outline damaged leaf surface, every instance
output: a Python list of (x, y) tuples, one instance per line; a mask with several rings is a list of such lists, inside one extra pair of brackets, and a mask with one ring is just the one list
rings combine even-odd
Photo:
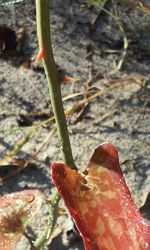
[(65, 203), (71, 214), (84, 240), (85, 249), (88, 250), (145, 250), (150, 250), (150, 231), (139, 211), (132, 199), (128, 188), (124, 180), (122, 172), (119, 164), (118, 153), (115, 147), (108, 143), (104, 143), (95, 150), (88, 167), (86, 174), (78, 173), (62, 163), (52, 163), (52, 176), (53, 180), (65, 202)]
[(22, 191), (10, 194), (4, 195), (0, 197), (0, 250), (9, 250), (14, 249), (16, 242), (22, 235), (23, 234), (26, 227), (31, 219), (34, 215), (40, 208), (42, 204), (43, 198), (43, 197), (42, 193), (37, 190), (26, 190)]

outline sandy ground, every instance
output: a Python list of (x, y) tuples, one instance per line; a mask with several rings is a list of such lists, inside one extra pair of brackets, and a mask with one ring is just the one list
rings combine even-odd
[[(65, 108), (70, 107), (86, 97), (82, 95), (71, 98), (72, 95), (89, 91), (103, 90), (114, 85), (114, 89), (108, 91), (89, 102), (84, 109), (79, 108), (78, 112), (74, 111), (67, 119), (75, 162), (81, 169), (85, 169), (95, 147), (106, 140), (115, 144), (119, 151), (120, 160), (125, 177), (135, 201), (139, 207), (143, 206), (150, 189), (150, 169), (149, 165), (150, 155), (150, 102), (149, 98), (150, 92), (149, 78), (150, 60), (150, 17), (143, 13), (118, 3), (118, 14), (120, 18), (120, 22), (126, 33), (122, 34), (118, 25), (112, 16), (97, 8), (88, 8), (84, 1), (66, 1), (57, 0), (52, 2), (50, 7), (51, 15), (51, 25), (53, 46), (55, 61), (65, 73), (79, 79), (74, 83), (66, 83), (62, 85), (62, 94), (65, 99), (64, 104)], [(20, 65), (25, 58), (34, 59), (38, 51), (38, 45), (36, 35), (35, 8), (34, 1), (26, 1), (22, 3), (0, 8), (0, 24), (6, 24), (16, 31), (21, 27), (25, 28), (26, 32), (22, 55), (18, 58), (0, 58), (0, 156), (1, 160), (16, 144), (32, 131), (28, 129), (11, 131), (3, 131), (6, 129), (38, 124), (47, 118), (40, 116), (36, 119), (32, 117), (29, 121), (25, 121), (20, 115), (40, 112), (44, 112), (47, 117), (52, 114), (49, 99), (48, 89), (45, 76), (42, 71), (35, 71), (31, 68), (26, 69)], [(60, 147), (55, 132), (47, 142), (43, 144), (41, 150), (33, 161), (34, 165), (7, 179), (0, 188), (0, 194), (13, 192), (27, 188), (36, 188), (44, 192), (47, 197), (50, 195), (53, 185), (50, 178), (50, 165), (52, 161), (61, 160)], [(59, 224), (61, 231), (51, 244), (43, 249), (72, 250), (83, 249), (82, 242), (76, 238), (69, 243), (65, 233), (71, 225), (70, 217), (66, 214), (60, 217)], [(53, 131), (53, 123), (38, 129), (31, 139), (25, 144), (17, 155), (17, 157), (30, 160), (32, 156), (51, 131)], [(40, 234), (44, 227), (45, 209), (33, 225)], [(129, 44), (127, 52), (120, 70), (116, 67), (123, 57), (124, 34), (128, 37)], [(0, 170), (1, 175), (7, 175), (11, 168), (2, 166)], [(147, 209), (143, 209), (145, 218), (150, 221), (149, 205), (146, 204)], [(27, 249), (27, 241), (23, 240), (16, 249)], [(112, 5), (109, 1), (105, 8), (113, 14)], [(117, 83), (121, 83), (119, 87), (115, 88)], [(35, 234), (30, 230), (31, 235)]]

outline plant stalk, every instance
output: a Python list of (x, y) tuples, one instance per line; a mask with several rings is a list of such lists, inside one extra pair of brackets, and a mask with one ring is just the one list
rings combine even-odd
[[(49, 0), (36, 0), (36, 10), (37, 32), (40, 50), (39, 54), (42, 59), (45, 72), (47, 78), (50, 97), (52, 107), (56, 124), (59, 139), (60, 147), (62, 154), (63, 161), (69, 166), (74, 169), (77, 169), (74, 163), (72, 153), (69, 136), (66, 120), (64, 112), (61, 91), (61, 87), (57, 79), (57, 73), (56, 66), (54, 60), (51, 42), (50, 28), (49, 5)], [(59, 201), (60, 197), (56, 189), (53, 193), (53, 196), (51, 200), (52, 204), (51, 211), (51, 215), (49, 219), (46, 227), (42, 235), (38, 237), (34, 243), (34, 246), (38, 249), (40, 249), (44, 243), (48, 240), (50, 236), (53, 231), (56, 221)]]
[(51, 102), (53, 110), (56, 123), (59, 141), (60, 147), (62, 154), (63, 161), (69, 166), (74, 169), (77, 169), (74, 163), (70, 142), (68, 130), (65, 116), (63, 106), (61, 91), (61, 87), (57, 79), (57, 73), (56, 66), (54, 60), (51, 41), (50, 26), (49, 4), (49, 0), (36, 0), (36, 8), (37, 28), (38, 38), (40, 50), (42, 53), (42, 59), (47, 79), (48, 83), (49, 90)]

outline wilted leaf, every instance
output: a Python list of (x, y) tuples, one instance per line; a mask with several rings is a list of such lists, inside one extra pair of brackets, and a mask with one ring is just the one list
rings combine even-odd
[(150, 231), (139, 211), (133, 201), (127, 186), (124, 180), (122, 172), (119, 164), (118, 153), (115, 147), (108, 143), (104, 143), (96, 149), (89, 164), (88, 174), (84, 174), (78, 173), (62, 163), (52, 163), (52, 176), (53, 180), (64, 200), (66, 205), (70, 212), (84, 240), (85, 250), (139, 250), (150, 249)]
[(43, 197), (42, 193), (37, 190), (26, 190), (22, 191), (10, 194), (4, 195), (0, 197), (0, 250), (11, 250), (15, 246), (16, 242), (21, 236), (23, 234), (26, 227), (29, 222), (29, 221), (40, 208), (42, 204), (43, 198)]

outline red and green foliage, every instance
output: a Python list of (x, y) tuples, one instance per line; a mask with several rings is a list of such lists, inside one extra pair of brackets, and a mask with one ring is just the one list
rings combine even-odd
[(28, 224), (31, 219), (37, 212), (40, 208), (42, 204), (43, 196), (41, 192), (37, 190), (26, 190), (14, 193), (5, 195), (0, 197), (0, 250), (9, 250), (14, 249), (14, 247), (19, 238), (23, 235)]
[(52, 163), (52, 176), (53, 180), (65, 202), (65, 203), (77, 226), (84, 240), (85, 249), (90, 250), (150, 250), (150, 230), (146, 224), (138, 209), (133, 201), (128, 188), (126, 184), (119, 164), (118, 153), (115, 147), (107, 142), (97, 147), (91, 159), (87, 170), (83, 173), (76, 172), (75, 170), (70, 169), (67, 165), (59, 163)]

